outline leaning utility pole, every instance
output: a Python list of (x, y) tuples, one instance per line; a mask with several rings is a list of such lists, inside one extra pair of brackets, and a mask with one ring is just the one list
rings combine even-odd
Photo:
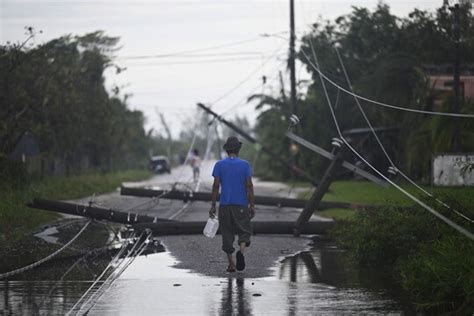
[[(170, 130), (168, 125), (164, 117), (163, 113), (159, 113), (159, 116), (162, 124), (163, 124), (165, 131), (167, 135), (167, 156), (170, 160), (171, 158), (171, 154), (172, 138)], [(158, 111), (157, 112), (158, 114)]]
[(336, 138), (332, 140), (333, 149), (331, 153), (334, 158), (325, 173), (320, 183), (307, 203), (297, 219), (295, 225), (293, 233), (295, 237), (301, 235), (301, 230), (308, 222), (315, 210), (318, 209), (323, 197), (327, 192), (338, 170), (342, 164), (343, 160), (342, 155), (340, 149), (343, 143), (342, 140)]
[(204, 110), (207, 113), (211, 115), (216, 119), (246, 139), (250, 142), (257, 145), (261, 151), (271, 156), (275, 160), (279, 162), (283, 165), (289, 168), (293, 172), (298, 175), (299, 175), (308, 180), (315, 186), (318, 186), (318, 181), (304, 171), (288, 161), (287, 159), (281, 156), (275, 152), (271, 148), (259, 143), (256, 139), (241, 129), (231, 122), (227, 121), (202, 103), (198, 103), (197, 106)]
[(296, 88), (295, 65), (295, 33), (294, 10), (294, 0), (290, 0), (290, 32), (289, 63), (290, 73), (291, 95), (291, 113), (297, 115), (296, 94)]
[[(453, 82), (454, 98), (453, 113), (460, 113), (460, 8), (459, 4), (455, 4), (452, 8), (450, 8), (453, 14), (453, 25), (454, 47), (454, 59)], [(461, 152), (461, 143), (459, 118), (455, 116), (454, 121), (453, 139), (452, 150), (455, 152)]]

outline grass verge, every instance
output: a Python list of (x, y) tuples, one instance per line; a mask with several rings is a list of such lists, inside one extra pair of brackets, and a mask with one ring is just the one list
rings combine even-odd
[[(324, 201), (344, 202), (383, 206), (383, 205), (404, 207), (408, 207), (414, 205), (413, 201), (404, 195), (394, 187), (385, 187), (366, 181), (336, 181), (331, 184), (328, 192), (323, 198)], [(460, 201), (465, 205), (474, 205), (474, 187), (436, 187), (434, 188), (424, 187), (425, 190), (439, 197), (444, 200), (451, 198)], [(336, 219), (351, 219), (357, 212), (349, 209), (329, 209), (317, 212), (318, 216), (319, 215)], [(307, 188), (308, 190), (299, 194), (298, 198), (309, 199), (313, 191), (310, 184), (298, 182), (292, 185), (302, 189)], [(404, 189), (418, 197), (422, 198), (424, 194), (411, 185), (401, 184)]]
[(112, 191), (118, 187), (125, 181), (135, 181), (145, 179), (151, 176), (150, 172), (145, 170), (130, 170), (104, 174), (93, 174), (65, 177), (52, 177), (34, 181), (18, 186), (12, 187), (9, 182), (0, 184), (0, 247), (13, 240), (16, 240), (30, 233), (39, 226), (58, 218), (57, 214), (52, 212), (30, 209), (25, 205), (34, 198), (39, 197), (48, 199), (61, 200), (73, 199)]

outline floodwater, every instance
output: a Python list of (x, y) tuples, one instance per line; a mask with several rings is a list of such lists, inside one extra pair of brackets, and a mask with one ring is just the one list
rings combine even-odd
[[(362, 271), (355, 268), (345, 257), (344, 253), (327, 242), (319, 242), (309, 250), (283, 259), (274, 267), (272, 276), (263, 278), (247, 278), (244, 273), (233, 273), (223, 278), (204, 276), (185, 269), (174, 268), (178, 261), (168, 251), (138, 257), (133, 263), (97, 302), (88, 315), (271, 315), (358, 314), (402, 314), (414, 312), (410, 304), (404, 301), (393, 281), (388, 280), (380, 270)], [(77, 277), (87, 281), (70, 280), (64, 281), (4, 281), (0, 283), (0, 315), (59, 315), (67, 313), (92, 283), (91, 274), (83, 264), (77, 264)]]

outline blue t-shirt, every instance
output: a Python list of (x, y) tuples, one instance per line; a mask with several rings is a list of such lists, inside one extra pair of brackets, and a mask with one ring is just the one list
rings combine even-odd
[(252, 170), (250, 164), (245, 160), (235, 157), (228, 157), (217, 162), (214, 167), (212, 174), (213, 177), (220, 177), (221, 186), (220, 205), (240, 205), (247, 206), (248, 204), (247, 189), (246, 183), (248, 178), (252, 176)]

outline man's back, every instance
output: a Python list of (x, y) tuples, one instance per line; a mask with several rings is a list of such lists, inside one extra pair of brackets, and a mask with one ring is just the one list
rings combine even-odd
[(227, 158), (219, 161), (215, 164), (213, 172), (213, 177), (219, 177), (221, 185), (221, 192), (220, 205), (241, 205), (248, 206), (247, 187), (247, 179), (252, 176), (252, 170), (249, 163), (245, 160), (235, 157), (227, 157)]
[[(219, 225), (222, 237), (222, 249), (227, 255), (228, 263), (227, 272), (241, 271), (245, 269), (245, 259), (243, 255), (250, 243), (250, 239), (252, 232), (250, 220), (255, 216), (254, 195), (252, 179), (252, 170), (248, 162), (238, 158), (238, 154), (243, 143), (235, 136), (229, 136), (223, 147), (229, 157), (217, 162), (214, 167), (213, 172), (214, 181), (212, 187), (212, 191), (211, 208), (209, 212), (210, 217), (216, 217), (216, 202), (220, 187), (221, 193), (219, 209)], [(239, 249), (236, 254), (236, 262), (234, 262), (232, 254), (235, 250), (233, 246), (236, 233), (238, 236)]]

